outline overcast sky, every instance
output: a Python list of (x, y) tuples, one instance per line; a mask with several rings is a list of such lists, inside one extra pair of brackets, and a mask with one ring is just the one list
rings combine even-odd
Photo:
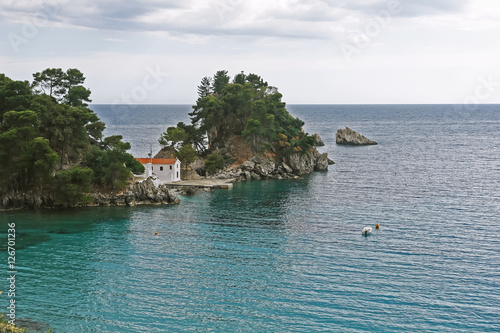
[(212, 76), (217, 70), (226, 69), (232, 76), (242, 71), (260, 75), (283, 94), (285, 102), (293, 104), (448, 103), (500, 103), (500, 5), (497, 0), (187, 0), (178, 1), (166, 0), (80, 0), (3, 0), (0, 4), (0, 72), (14, 79), (31, 81), (33, 73), (51, 67), (80, 69), (87, 77), (86, 86), (91, 89), (93, 103), (120, 103), (193, 104), (197, 98), (196, 88), (203, 76)]

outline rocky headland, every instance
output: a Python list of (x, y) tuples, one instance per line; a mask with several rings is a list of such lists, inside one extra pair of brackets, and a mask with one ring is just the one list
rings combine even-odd
[[(174, 204), (180, 202), (177, 193), (184, 191), (167, 184), (159, 185), (159, 180), (130, 177), (144, 173), (144, 166), (126, 151), (132, 147), (119, 135), (103, 137), (105, 125), (91, 109), (86, 108), (85, 100), (67, 104), (67, 98), (56, 99), (31, 88), (46, 83), (52, 73), (59, 73), (67, 80), (74, 80), (73, 74), (84, 75), (77, 70), (48, 69), (33, 76), (37, 78), (31, 87), (22, 82), (16, 84), (27, 88), (22, 98), (16, 98), (26, 104), (14, 105), (12, 110), (0, 116), (0, 175), (0, 210), (106, 206), (131, 206), (145, 204)], [(198, 88), (198, 98), (190, 114), (191, 124), (180, 123), (168, 128), (157, 141), (164, 147), (154, 158), (177, 158), (182, 162), (181, 180), (226, 180), (230, 182), (275, 179), (294, 179), (314, 171), (326, 171), (332, 162), (326, 153), (320, 153), (316, 147), (324, 144), (318, 134), (310, 135), (303, 130), (304, 122), (289, 113), (277, 88), (270, 85), (258, 75), (241, 72), (231, 78), (225, 70), (215, 72), (214, 77), (203, 77)], [(56, 90), (68, 93), (64, 85)], [(66, 121), (53, 122), (58, 116)], [(4, 81), (12, 83), (9, 78), (0, 77)], [(30, 133), (25, 139), (20, 133)], [(21, 122), (16, 119), (24, 119), (29, 122)], [(55, 130), (63, 136), (54, 135)], [(0, 92), (5, 92), (0, 83)], [(84, 77), (77, 82), (83, 83)]]

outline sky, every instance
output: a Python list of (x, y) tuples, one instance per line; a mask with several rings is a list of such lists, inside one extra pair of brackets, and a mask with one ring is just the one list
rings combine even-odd
[(194, 0), (106, 0), (3, 0), (0, 4), (0, 72), (15, 80), (32, 80), (32, 74), (48, 68), (79, 68), (87, 78), (85, 84), (92, 92), (93, 104), (194, 104), (197, 98), (197, 88), (202, 78), (223, 69), (233, 76), (241, 72), (258, 74), (283, 94), (283, 101), (292, 104), (422, 104), (445, 103), (459, 104), (500, 103), (500, 7), (497, 0)]

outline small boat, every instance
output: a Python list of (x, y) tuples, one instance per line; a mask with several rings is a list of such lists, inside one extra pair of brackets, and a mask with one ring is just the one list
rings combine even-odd
[(370, 227), (365, 227), (364, 229), (363, 227), (362, 233), (363, 235), (367, 235), (371, 234), (372, 230), (372, 228)]

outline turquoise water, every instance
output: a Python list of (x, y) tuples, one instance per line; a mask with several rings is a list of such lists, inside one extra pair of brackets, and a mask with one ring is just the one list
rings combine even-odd
[[(451, 106), (290, 106), (290, 110), (307, 122), (307, 131), (319, 133), (327, 144), (323, 149), (338, 163), (327, 172), (319, 172), (294, 181), (264, 181), (236, 184), (232, 191), (221, 190), (182, 198), (181, 205), (160, 207), (104, 208), (57, 211), (0, 213), (2, 247), (6, 238), (7, 222), (17, 222), (17, 315), (54, 326), (56, 332), (310, 332), (327, 331), (358, 332), (494, 332), (500, 331), (500, 204), (500, 106), (484, 106), (477, 113), (461, 112)], [(98, 113), (109, 118), (108, 133), (122, 131), (131, 143), (148, 140), (139, 134), (150, 128), (150, 137), (155, 138), (158, 121), (175, 124), (188, 106), (144, 106), (147, 119), (128, 125), (114, 120), (112, 111), (101, 105)], [(377, 147), (341, 147), (334, 144), (335, 130), (348, 125), (380, 143)], [(368, 237), (361, 236), (361, 228), (379, 223), (382, 228)], [(5, 309), (8, 301), (5, 294), (0, 297), (0, 306)], [(0, 262), (7, 262), (7, 252), (0, 252)], [(7, 279), (2, 279), (1, 289), (7, 289)]]

